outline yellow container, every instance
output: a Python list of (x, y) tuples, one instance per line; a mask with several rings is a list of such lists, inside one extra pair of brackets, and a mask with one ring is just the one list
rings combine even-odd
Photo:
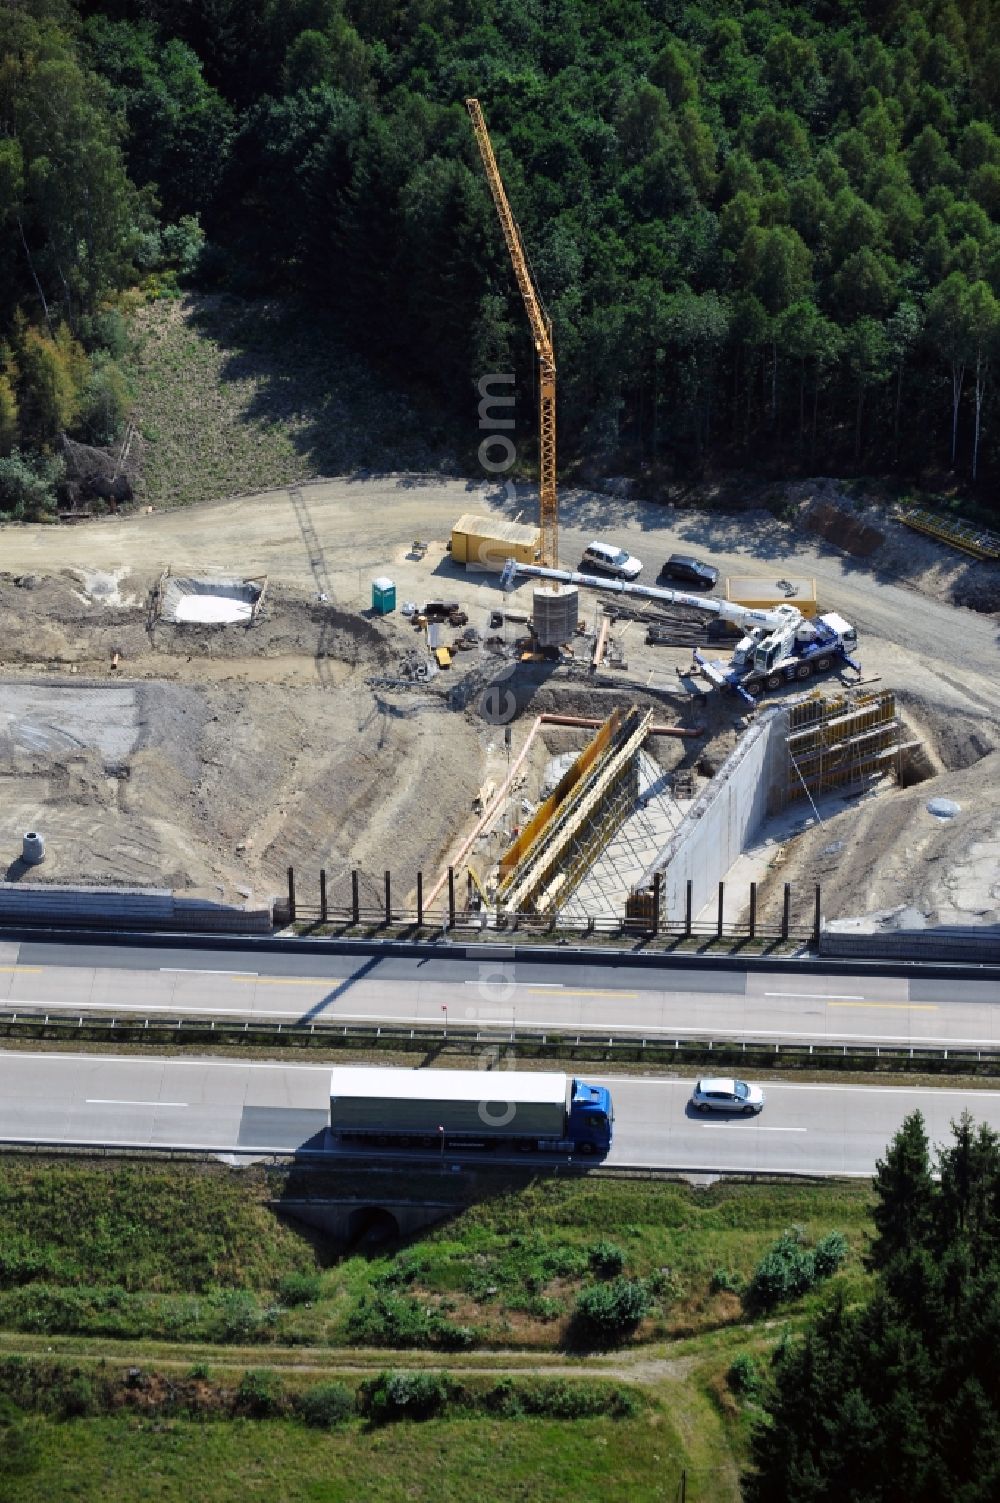
[(819, 612), (815, 578), (777, 579), (758, 577), (733, 577), (726, 580), (725, 598), (740, 605), (755, 609), (769, 609), (781, 604), (793, 604), (804, 617), (811, 618)]
[(514, 558), (520, 563), (533, 563), (539, 557), (540, 535), (537, 527), (507, 521), (503, 519), (467, 514), (459, 518), (452, 529), (451, 548), (453, 561), (463, 564), (470, 570), (501, 571), (507, 559)]

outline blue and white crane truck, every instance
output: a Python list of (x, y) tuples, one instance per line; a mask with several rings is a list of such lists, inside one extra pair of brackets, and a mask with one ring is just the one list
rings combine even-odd
[(739, 627), (744, 633), (727, 662), (708, 659), (696, 648), (693, 655), (697, 669), (717, 688), (731, 688), (750, 704), (765, 690), (775, 690), (786, 681), (803, 681), (834, 666), (847, 665), (860, 675), (862, 669), (853, 655), (857, 647), (857, 631), (842, 617), (832, 612), (808, 620), (791, 604), (779, 604), (770, 609), (749, 608), (736, 602), (569, 571), (557, 570), (508, 560), (501, 578), (502, 588), (510, 590), (517, 576), (547, 578), (562, 583), (632, 596), (701, 611)]
[(346, 1145), (443, 1151), (504, 1149), (603, 1157), (611, 1147), (614, 1116), (609, 1090), (556, 1072), (411, 1069), (363, 1066), (332, 1068), (330, 1090), (330, 1131), (334, 1141)]

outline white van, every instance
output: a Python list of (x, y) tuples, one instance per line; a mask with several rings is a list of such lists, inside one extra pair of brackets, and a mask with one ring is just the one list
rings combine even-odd
[(625, 551), (607, 543), (594, 540), (584, 550), (580, 572), (595, 571), (628, 580), (636, 580), (642, 569), (642, 562)]

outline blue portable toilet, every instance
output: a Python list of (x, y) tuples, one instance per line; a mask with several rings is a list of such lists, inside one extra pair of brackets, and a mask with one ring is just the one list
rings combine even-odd
[(386, 577), (380, 577), (372, 580), (372, 610), (381, 615), (385, 615), (395, 610), (396, 606), (396, 587), (394, 581)]

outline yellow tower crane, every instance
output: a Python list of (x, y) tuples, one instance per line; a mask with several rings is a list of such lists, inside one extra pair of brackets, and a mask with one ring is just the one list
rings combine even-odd
[(538, 358), (539, 372), (539, 518), (542, 565), (558, 569), (558, 512), (556, 458), (556, 370), (551, 321), (544, 309), (532, 279), (519, 228), (511, 210), (497, 164), (481, 107), (477, 98), (465, 100), (470, 115), (501, 226), (527, 313)]

